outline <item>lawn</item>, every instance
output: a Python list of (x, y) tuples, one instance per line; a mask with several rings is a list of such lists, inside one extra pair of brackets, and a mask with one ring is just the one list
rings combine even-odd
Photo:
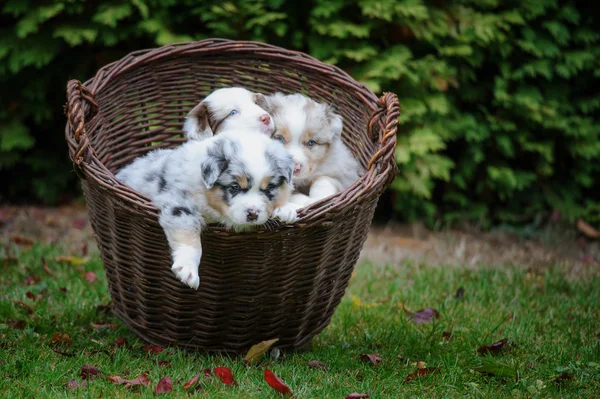
[[(271, 357), (270, 352), (262, 365), (246, 367), (241, 357), (210, 356), (169, 348), (159, 353), (144, 351), (144, 344), (102, 307), (110, 301), (100, 258), (92, 257), (83, 264), (77, 264), (79, 259), (55, 260), (63, 254), (60, 249), (39, 244), (30, 247), (11, 244), (9, 249), (0, 250), (4, 263), (0, 265), (0, 396), (9, 398), (98, 397), (129, 398), (133, 392), (145, 397), (155, 397), (154, 390), (160, 378), (169, 377), (173, 383), (173, 396), (187, 396), (190, 391), (198, 398), (277, 398), (282, 396), (264, 382), (264, 363), (291, 388), (297, 398), (345, 398), (352, 392), (369, 393), (371, 398), (432, 397), (491, 397), (500, 398), (561, 397), (600, 398), (600, 278), (594, 277), (580, 281), (567, 279), (556, 269), (540, 275), (513, 268), (475, 270), (457, 267), (442, 268), (410, 263), (382, 267), (365, 263), (358, 265), (350, 286), (329, 327), (315, 339), (310, 350)], [(239, 386), (225, 385), (216, 378), (203, 376), (203, 370), (229, 366)], [(149, 385), (130, 388), (112, 383), (107, 377), (116, 375), (131, 380), (143, 373), (148, 374)], [(417, 311), (427, 307), (435, 308), (440, 316), (418, 325), (406, 310)], [(99, 374), (82, 388), (80, 373), (86, 364), (99, 368)], [(493, 348), (495, 353), (482, 356), (477, 348), (506, 338), (508, 343)], [(198, 389), (183, 390), (183, 384), (199, 373)], [(361, 354), (378, 354), (382, 361), (377, 364), (361, 359)], [(434, 371), (405, 381), (419, 367)], [(308, 367), (310, 360), (324, 362), (326, 369)]]

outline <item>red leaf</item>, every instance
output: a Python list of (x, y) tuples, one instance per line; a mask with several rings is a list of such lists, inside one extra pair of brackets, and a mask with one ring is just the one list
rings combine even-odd
[(154, 393), (168, 393), (172, 392), (172, 380), (168, 377), (163, 377), (158, 383), (154, 391)]
[(33, 314), (34, 313), (34, 309), (32, 307), (25, 303), (21, 301), (16, 301), (15, 304), (20, 306), (24, 308), (29, 314)]
[(372, 363), (374, 365), (378, 365), (382, 360), (379, 354), (361, 354), (360, 357), (361, 360)]
[(310, 360), (308, 364), (309, 368), (318, 369), (325, 369), (327, 368), (326, 364), (320, 361), (316, 360)]
[(355, 392), (350, 394), (345, 398), (348, 399), (359, 399), (370, 398), (370, 394), (368, 393), (359, 393)]
[(237, 382), (235, 381), (233, 373), (229, 368), (225, 367), (218, 367), (214, 369), (214, 374), (218, 377), (220, 381), (227, 385), (232, 385), (237, 386)]
[(23, 281), (23, 284), (29, 286), (34, 285), (40, 282), (41, 280), (42, 279), (36, 276), (30, 275)]
[(409, 382), (415, 378), (423, 376), (434, 373), (439, 371), (440, 370), (436, 367), (428, 367), (430, 368), (426, 368), (418, 369), (418, 371), (414, 373), (409, 374), (404, 380), (405, 382)]
[(50, 276), (54, 276), (54, 272), (50, 269), (44, 257), (41, 258), (42, 267)]
[(204, 369), (203, 373), (205, 377), (212, 377), (213, 373), (212, 374), (212, 370), (207, 368), (208, 369)]
[(122, 347), (128, 346), (128, 342), (126, 338), (120, 337), (118, 338), (116, 338), (114, 342), (115, 347), (121, 348)]
[(407, 315), (411, 317), (412, 321), (418, 324), (422, 324), (430, 321), (434, 318), (439, 318), (439, 312), (435, 309), (429, 307), (418, 311), (414, 313), (405, 308), (403, 309)]
[(269, 370), (265, 369), (264, 379), (268, 384), (270, 386), (276, 390), (284, 395), (293, 395), (293, 393), (287, 385), (279, 378)]
[(492, 344), (484, 345), (478, 348), (477, 352), (481, 355), (491, 354), (493, 355), (498, 354), (507, 343), (509, 339), (505, 338), (501, 340), (493, 343)]
[(187, 389), (191, 387), (196, 384), (200, 377), (201, 376), (197, 375), (195, 376), (184, 384), (183, 387), (185, 389)]
[(88, 364), (83, 366), (79, 374), (78, 375), (83, 379), (92, 379), (99, 373), (99, 369), (96, 367)]
[(72, 222), (72, 227), (79, 229), (83, 229), (85, 226), (86, 225), (86, 221), (82, 219), (77, 219)]
[(34, 298), (35, 300), (35, 296), (32, 292), (28, 291), (26, 293), (26, 297), (33, 300)]
[(148, 386), (150, 382), (147, 375), (143, 372), (140, 376), (134, 379), (130, 380), (123, 379), (122, 377), (118, 376), (113, 376), (107, 377), (108, 380), (116, 384), (124, 385), (127, 387), (135, 386), (137, 385), (141, 385)]
[(7, 321), (6, 324), (13, 327), (13, 328), (20, 329), (24, 329), (26, 324), (25, 321), (21, 320), (15, 321), (17, 320), (9, 320), (11, 321)]
[(10, 241), (18, 245), (27, 246), (32, 246), (33, 244), (33, 240), (29, 238), (21, 236), (14, 236), (10, 238)]
[(95, 273), (90, 271), (89, 271), (85, 273), (84, 277), (88, 282), (93, 283), (97, 281), (97, 277)]
[(108, 329), (113, 330), (117, 328), (117, 324), (101, 321), (97, 321), (99, 322), (93, 322), (89, 324), (95, 329), (105, 328)]
[(148, 344), (146, 345), (144, 345), (143, 350), (148, 353), (152, 353), (156, 354), (160, 353), (165, 350), (165, 348), (160, 346)]

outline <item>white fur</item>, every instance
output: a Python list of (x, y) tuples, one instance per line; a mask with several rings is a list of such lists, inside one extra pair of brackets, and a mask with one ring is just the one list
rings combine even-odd
[[(271, 114), (275, 122), (276, 130), (272, 136), (276, 138), (285, 139), (280, 135), (284, 128), (287, 132), (284, 145), (293, 157), (296, 168), (293, 179), (295, 187), (298, 191), (291, 197), (290, 202), (298, 208), (306, 206), (347, 189), (359, 178), (363, 171), (360, 165), (341, 139), (343, 125), (342, 118), (337, 114), (327, 104), (320, 104), (309, 98), (299, 94), (285, 95), (280, 92), (267, 97), (267, 104), (266, 108)], [(307, 136), (314, 137), (318, 141), (328, 145), (308, 147)], [(316, 162), (311, 159), (311, 152), (320, 151), (322, 158)]]
[[(224, 121), (218, 126), (218, 131), (226, 131), (238, 129), (243, 130), (256, 130), (269, 135), (274, 131), (274, 124), (269, 114), (255, 103), (263, 96), (261, 94), (253, 93), (241, 87), (231, 87), (219, 89), (213, 92), (208, 96), (187, 115), (184, 125), (184, 131), (188, 139), (196, 139), (200, 140), (209, 137), (217, 133), (212, 131), (209, 125), (213, 125), (222, 120)], [(207, 125), (202, 123), (199, 119), (196, 111), (203, 106), (207, 107), (209, 117), (213, 123)], [(268, 116), (268, 124), (259, 119)], [(234, 115), (229, 115), (234, 109), (237, 113)]]
[[(288, 209), (274, 210), (273, 215), (269, 214), (269, 202), (274, 200), (280, 195), (289, 195), (293, 187), (291, 180), (293, 161), (282, 145), (253, 130), (227, 130), (216, 136), (201, 140), (191, 140), (175, 149), (162, 149), (153, 151), (119, 171), (116, 177), (134, 189), (150, 197), (155, 205), (160, 209), (159, 223), (164, 230), (172, 252), (173, 261), (172, 270), (178, 279), (196, 290), (199, 285), (198, 267), (202, 253), (200, 234), (206, 223), (218, 223), (237, 230), (265, 223), (272, 216), (276, 216), (286, 223), (293, 223), (298, 216)], [(206, 194), (218, 182), (220, 187), (239, 172), (255, 182), (261, 182), (265, 176), (289, 181), (288, 185), (272, 189), (275, 199), (268, 199), (257, 183), (244, 192), (240, 191), (232, 197), (225, 212), (209, 205)], [(256, 220), (249, 220), (248, 213), (250, 208), (258, 214)]]

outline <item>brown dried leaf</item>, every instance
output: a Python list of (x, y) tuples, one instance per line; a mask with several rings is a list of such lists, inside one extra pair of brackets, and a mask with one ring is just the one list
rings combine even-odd
[(439, 318), (439, 313), (436, 309), (428, 307), (413, 313), (404, 307), (405, 313), (417, 324), (423, 324), (428, 322), (435, 318)]
[(185, 383), (184, 383), (183, 387), (184, 389), (188, 389), (194, 385), (196, 384), (200, 377), (198, 374), (191, 379)]
[(88, 364), (83, 366), (79, 374), (78, 375), (83, 379), (92, 379), (99, 374), (100, 370), (96, 367)]
[(53, 276), (54, 276), (54, 272), (50, 269), (44, 257), (41, 257), (42, 268), (45, 270), (48, 275)]
[(99, 322), (94, 322), (90, 323), (90, 326), (95, 329), (99, 329), (104, 328), (108, 329), (113, 330), (117, 328), (117, 324), (101, 321), (97, 321)]
[(260, 361), (264, 354), (268, 351), (271, 346), (279, 340), (279, 338), (275, 338), (275, 339), (263, 341), (259, 343), (252, 346), (249, 350), (244, 358), (245, 364), (256, 364)]
[(443, 332), (442, 333), (442, 338), (449, 341), (450, 340), (452, 339), (452, 335), (454, 335), (450, 332), (445, 331)]
[(555, 378), (553, 381), (556, 383), (561, 384), (567, 381), (571, 380), (575, 379), (574, 378), (573, 374), (569, 373), (563, 373)]
[(435, 367), (428, 367), (430, 368), (426, 368), (418, 369), (418, 371), (414, 373), (409, 374), (404, 380), (406, 383), (418, 377), (420, 377), (437, 372), (439, 372), (439, 368)]
[(350, 394), (345, 398), (348, 399), (361, 399), (370, 398), (370, 394), (368, 393), (359, 393), (355, 392)]
[(158, 383), (155, 389), (154, 388), (154, 393), (168, 393), (172, 392), (172, 380), (168, 377), (163, 377)]
[(145, 346), (144, 344), (143, 350), (148, 353), (152, 353), (156, 354), (160, 353), (165, 350), (165, 348), (160, 346), (148, 344), (146, 344)]
[(577, 223), (577, 227), (579, 231), (589, 238), (591, 238), (595, 239), (600, 238), (600, 232), (590, 225), (581, 219), (578, 219)]
[(37, 297), (31, 292), (31, 291), (27, 291), (26, 293), (26, 297), (33, 300)]
[(119, 348), (129, 346), (128, 341), (127, 339), (123, 337), (118, 337), (120, 338), (116, 338), (114, 342), (115, 347)]
[(14, 328), (19, 329), (24, 329), (26, 325), (26, 322), (23, 320), (17, 320), (19, 321), (13, 320), (8, 320), (10, 321), (6, 321), (5, 325), (6, 324)]
[(113, 376), (107, 377), (108, 380), (116, 384), (124, 385), (127, 387), (135, 386), (139, 385), (148, 386), (150, 382), (148, 376), (144, 373), (143, 373), (138, 377), (136, 378), (131, 380), (127, 380), (119, 376)]
[(420, 369), (425, 369), (427, 367), (426, 362), (422, 361), (418, 361), (416, 365), (417, 368)]
[(507, 343), (509, 339), (505, 338), (503, 339), (490, 344), (484, 345), (483, 345), (477, 349), (477, 352), (481, 355), (485, 355), (490, 354), (494, 355), (498, 354)]
[(34, 242), (33, 241), (32, 239), (22, 236), (17, 236), (19, 235), (15, 236), (10, 237), (10, 241), (20, 246), (32, 246)]
[(41, 281), (41, 278), (37, 277), (38, 276), (29, 275), (23, 282), (24, 285), (28, 286), (35, 285)]
[(327, 367), (325, 363), (317, 360), (310, 360), (308, 364), (309, 368), (314, 369), (327, 369)]
[(55, 332), (52, 337), (51, 342), (52, 346), (60, 343), (64, 343), (68, 345), (72, 344), (72, 340), (69, 335), (65, 333)]
[(382, 360), (379, 354), (361, 354), (360, 357), (360, 359), (364, 361), (369, 362), (373, 365), (377, 365), (381, 363), (383, 361)]

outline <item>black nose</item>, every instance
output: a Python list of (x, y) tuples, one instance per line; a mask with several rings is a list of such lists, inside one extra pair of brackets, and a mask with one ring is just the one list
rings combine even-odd
[(250, 221), (254, 221), (258, 219), (258, 211), (254, 209), (248, 209), (247, 212), (247, 220)]

